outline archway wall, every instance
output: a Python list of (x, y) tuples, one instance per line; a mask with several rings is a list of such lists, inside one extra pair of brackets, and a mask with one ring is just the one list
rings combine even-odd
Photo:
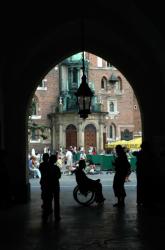
[[(120, 9), (112, 8), (103, 8), (104, 12), (100, 6), (95, 5), (95, 12), (87, 12), (85, 22), (84, 46), (85, 50), (95, 54), (109, 61), (123, 73), (131, 84), (138, 100), (141, 112), (144, 139), (152, 141), (153, 147), (159, 151), (160, 145), (161, 137), (165, 137), (165, 119), (163, 115), (165, 98), (163, 97), (165, 82), (164, 60), (165, 56), (164, 42), (161, 36), (150, 21), (139, 12), (133, 4), (132, 4), (128, 10), (126, 5), (120, 6)], [(11, 167), (11, 174), (15, 191), (21, 200), (25, 191), (29, 186), (25, 164), (27, 161), (26, 155), (27, 143), (27, 108), (30, 100), (35, 90), (37, 82), (43, 78), (49, 71), (54, 66), (67, 57), (82, 50), (81, 19), (68, 12), (67, 17), (60, 22), (58, 15), (51, 25), (47, 22), (49, 29), (39, 30), (40, 34), (38, 37), (33, 37), (33, 33), (29, 34), (31, 40), (28, 44), (25, 39), (23, 45), (13, 47), (11, 46), (8, 52), (8, 59), (2, 65), (2, 81), (4, 93), (4, 144), (12, 160), (14, 159), (14, 167)], [(10, 167), (11, 163), (9, 158), (8, 164)], [(108, 14), (111, 13), (111, 18)]]
[(3, 149), (4, 147), (4, 122), (3, 124), (4, 116), (4, 104), (3, 95), (3, 91), (0, 87), (0, 149)]
[[(161, 99), (157, 98), (161, 93), (163, 78), (164, 80), (164, 74), (162, 69), (164, 64), (163, 59), (162, 52), (158, 51), (161, 46), (161, 39), (158, 39), (158, 45), (153, 48), (153, 40), (150, 45), (147, 43), (147, 39), (148, 33), (144, 35), (144, 31), (138, 34), (141, 30), (140, 28), (136, 30), (137, 34), (132, 33), (123, 38), (123, 32), (116, 30), (116, 25), (114, 28), (109, 26), (103, 22), (90, 19), (86, 21), (85, 32), (85, 50), (95, 54), (107, 60), (109, 60), (125, 75), (132, 86), (136, 95), (140, 107), (142, 119), (143, 133), (144, 138), (148, 140), (154, 140), (151, 137), (150, 128), (152, 131), (152, 135), (157, 137), (160, 125), (158, 119), (153, 121), (153, 114), (158, 114), (159, 110), (156, 106), (161, 106)], [(34, 80), (42, 77), (54, 66), (66, 57), (82, 50), (81, 45), (80, 20), (75, 20), (77, 21), (68, 23), (51, 33), (47, 43), (44, 42), (40, 44), (38, 53), (29, 58), (29, 62), (30, 68), (27, 64), (25, 72), (30, 76), (35, 77), (33, 81), (30, 79), (31, 85), (27, 80), (26, 73), (23, 80), (28, 85), (26, 89), (30, 88), (26, 95), (31, 93), (32, 83), (34, 87)], [(147, 113), (147, 125), (149, 122), (151, 126), (145, 125), (145, 113)], [(104, 36), (108, 34), (110, 29), (110, 36), (108, 35), (108, 39), (103, 39)], [(153, 101), (157, 103), (157, 105), (152, 105)], [(62, 41), (72, 41), (66, 43)], [(42, 58), (43, 63), (41, 63), (40, 58)], [(157, 86), (152, 89), (151, 86)], [(154, 37), (159, 35), (156, 33)], [(62, 50), (58, 49), (62, 46)], [(157, 57), (159, 53), (161, 56)], [(153, 133), (155, 130), (155, 136)]]

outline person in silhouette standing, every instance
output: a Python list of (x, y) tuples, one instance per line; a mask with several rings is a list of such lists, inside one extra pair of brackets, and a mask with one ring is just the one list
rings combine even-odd
[(79, 161), (79, 165), (75, 171), (74, 172), (76, 177), (76, 181), (80, 188), (80, 190), (85, 191), (83, 192), (90, 190), (95, 191), (96, 197), (96, 201), (98, 204), (99, 205), (103, 205), (105, 199), (102, 193), (102, 184), (100, 183), (100, 179), (94, 180), (87, 177), (85, 172), (84, 171), (85, 167), (86, 169), (86, 163), (84, 159), (80, 159)]
[(44, 208), (44, 204), (45, 198), (44, 198), (46, 194), (48, 177), (47, 175), (48, 175), (49, 159), (49, 155), (48, 153), (44, 153), (42, 157), (42, 160), (44, 160), (40, 163), (39, 168), (41, 175), (40, 183), (41, 187), (41, 198), (43, 201), (43, 205), (42, 203), (41, 207)]
[(116, 207), (123, 207), (125, 206), (125, 202), (124, 202), (126, 195), (124, 185), (126, 177), (130, 171), (130, 164), (129, 162), (126, 154), (123, 147), (121, 145), (117, 145), (115, 149), (116, 153), (116, 158), (113, 164), (115, 168), (115, 173), (113, 183), (113, 188), (115, 196), (118, 200), (119, 201), (112, 206)]
[[(44, 203), (43, 210), (43, 218), (44, 222), (48, 220), (50, 213), (51, 215), (54, 208), (54, 215), (55, 221), (59, 221), (61, 219), (60, 214), (60, 185), (59, 180), (61, 177), (61, 172), (59, 168), (56, 164), (57, 159), (57, 155), (51, 155), (49, 159), (49, 165), (47, 169), (47, 172), (45, 176), (45, 183), (44, 192), (43, 205)], [(53, 201), (53, 205), (52, 203)]]
[(142, 150), (133, 152), (133, 155), (137, 157), (136, 166), (137, 188), (137, 205), (139, 206), (143, 205), (144, 206), (149, 206), (155, 201), (157, 196), (158, 196), (158, 193), (156, 193), (156, 188), (157, 184), (156, 183), (156, 175), (155, 171), (156, 163), (156, 158), (153, 151), (152, 150), (150, 145), (148, 141), (143, 141), (141, 145), (141, 149)]

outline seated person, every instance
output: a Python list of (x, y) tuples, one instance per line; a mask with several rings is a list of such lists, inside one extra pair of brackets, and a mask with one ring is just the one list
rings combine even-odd
[(85, 172), (88, 174), (94, 174), (96, 171), (96, 167), (92, 160), (90, 159), (89, 159), (86, 161), (87, 165), (85, 169)]
[(37, 167), (36, 158), (35, 156), (31, 156), (31, 157), (29, 161), (29, 170), (34, 173), (34, 177), (39, 178), (41, 178), (41, 174), (39, 168)]
[(56, 164), (60, 169), (61, 170), (63, 166), (63, 161), (61, 156), (58, 156), (58, 158)]
[(80, 153), (80, 161), (82, 159), (86, 160), (87, 158), (86, 154), (84, 150), (83, 149)]
[(83, 159), (79, 161), (79, 165), (75, 171), (76, 180), (78, 185), (79, 185), (80, 189), (84, 191), (85, 193), (85, 190), (90, 190), (95, 192), (96, 198), (96, 202), (99, 203), (99, 204), (104, 202), (105, 198), (103, 197), (102, 190), (102, 183), (101, 185), (100, 180), (101, 179), (93, 180), (87, 177), (84, 171), (86, 164), (85, 159), (84, 161)]

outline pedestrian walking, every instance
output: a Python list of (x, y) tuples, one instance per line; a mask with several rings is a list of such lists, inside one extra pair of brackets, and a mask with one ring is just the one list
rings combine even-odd
[(130, 171), (130, 164), (128, 160), (127, 156), (122, 146), (121, 145), (117, 145), (115, 149), (116, 153), (116, 156), (115, 160), (113, 164), (115, 168), (115, 173), (113, 183), (113, 188), (115, 196), (118, 200), (117, 203), (114, 204), (114, 207), (123, 207), (125, 206), (125, 202), (124, 202), (126, 195), (124, 185), (126, 177)]
[(70, 146), (69, 150), (68, 148), (66, 154), (65, 153), (66, 164), (66, 168), (68, 169), (70, 176), (72, 173), (73, 168), (72, 170), (73, 167), (73, 160), (72, 147)]

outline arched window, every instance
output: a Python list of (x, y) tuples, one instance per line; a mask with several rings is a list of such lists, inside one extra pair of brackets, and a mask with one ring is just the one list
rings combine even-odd
[(116, 128), (115, 124), (111, 124), (109, 130), (109, 137), (111, 140), (115, 140), (116, 138)]
[(122, 91), (122, 79), (119, 77), (117, 77), (118, 81), (116, 82), (115, 87), (117, 91)]
[(31, 116), (37, 116), (39, 111), (39, 104), (38, 99), (35, 95), (32, 99), (31, 106)]
[(32, 110), (31, 108), (32, 112), (32, 115), (37, 115), (37, 105), (36, 100), (34, 97), (32, 100), (31, 106)]
[(111, 100), (110, 105), (110, 112), (114, 112), (114, 104)]
[(68, 82), (69, 90), (76, 89), (78, 87), (79, 79), (79, 70), (75, 67), (71, 68), (68, 68)]
[(106, 77), (102, 77), (101, 82), (101, 88), (104, 89), (106, 88), (107, 84), (107, 78)]
[(34, 127), (31, 128), (31, 134), (30, 132), (31, 136), (30, 140), (35, 141), (39, 140), (39, 134), (40, 134), (39, 130)]
[(112, 138), (113, 134), (113, 129), (111, 124), (110, 126), (110, 138)]
[(111, 117), (112, 114), (113, 118), (115, 114), (116, 115), (119, 113), (117, 109), (117, 99), (113, 98), (115, 99), (111, 99), (111, 97), (109, 101), (108, 99), (107, 105), (108, 111)]
[(31, 131), (31, 138), (33, 141), (36, 140), (36, 132), (34, 128), (32, 128)]

